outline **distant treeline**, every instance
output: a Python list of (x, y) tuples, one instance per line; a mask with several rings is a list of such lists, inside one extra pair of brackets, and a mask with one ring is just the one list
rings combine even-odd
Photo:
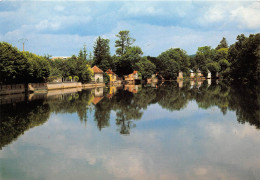
[(139, 71), (143, 79), (150, 78), (152, 74), (157, 73), (166, 79), (176, 80), (179, 71), (183, 71), (185, 77), (189, 76), (191, 69), (194, 73), (199, 69), (205, 77), (209, 70), (214, 78), (218, 72), (220, 78), (231, 80), (237, 80), (240, 82), (251, 82), (255, 83), (259, 80), (260, 68), (260, 33), (252, 34), (248, 37), (243, 34), (237, 36), (237, 41), (233, 44), (229, 46), (225, 38), (222, 39), (217, 47), (213, 48), (209, 46), (199, 47), (195, 55), (189, 56), (185, 50), (178, 48), (173, 48), (161, 53), (158, 57), (144, 56), (141, 48), (137, 46), (133, 46), (135, 39), (131, 37), (129, 31), (120, 31), (116, 36), (118, 38), (115, 42), (116, 52), (112, 57), (110, 53), (109, 39), (98, 37), (94, 45), (93, 55), (87, 52), (86, 46), (80, 50), (78, 56), (74, 55), (67, 59), (51, 60), (50, 55), (40, 56), (27, 52), (21, 52), (16, 48), (5, 42), (0, 42), (0, 83), (14, 83), (43, 82), (50, 81), (55, 78), (73, 78), (82, 82), (89, 82), (91, 79), (92, 72), (90, 67), (96, 65), (104, 71), (110, 69), (120, 76), (126, 75), (131, 73), (135, 70)]

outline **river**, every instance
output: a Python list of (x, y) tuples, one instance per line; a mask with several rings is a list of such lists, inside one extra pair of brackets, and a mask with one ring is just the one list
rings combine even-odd
[(259, 90), (253, 87), (235, 86), (220, 82), (208, 82), (204, 81), (203, 83), (189, 82), (178, 83), (174, 82), (160, 84), (138, 85), (129, 85), (122, 87), (110, 87), (66, 93), (54, 94), (37, 94), (32, 98), (10, 103), (6, 102), (1, 104), (0, 180), (58, 179), (174, 179), (191, 179), (195, 180), (210, 179), (219, 179), (256, 180), (260, 179), (260, 120), (259, 105), (260, 99)]

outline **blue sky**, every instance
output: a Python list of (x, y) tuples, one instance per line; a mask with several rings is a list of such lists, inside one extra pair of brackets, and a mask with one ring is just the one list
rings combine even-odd
[(25, 44), (25, 49), (40, 55), (49, 54), (53, 56), (70, 56), (78, 53), (85, 43), (88, 51), (92, 51), (94, 42), (98, 36), (110, 39), (111, 55), (115, 53), (114, 43), (116, 39), (116, 34), (121, 30), (129, 30), (132, 37), (136, 39), (135, 45), (141, 47), (145, 55), (157, 56), (162, 52), (173, 47), (178, 47), (186, 50), (188, 54), (194, 54), (199, 46), (209, 46), (216, 47), (222, 37), (226, 37), (229, 44), (234, 43), (237, 35), (243, 33), (246, 35), (260, 33), (260, 1), (162, 1), (72, 1), (8, 1), (0, 0), (0, 41), (6, 41), (22, 50), (22, 44), (17, 41), (22, 38), (29, 40)]

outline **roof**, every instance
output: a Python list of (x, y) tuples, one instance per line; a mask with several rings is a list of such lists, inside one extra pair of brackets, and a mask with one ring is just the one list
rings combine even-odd
[(108, 74), (116, 74), (110, 69), (109, 69), (105, 72)]
[(95, 96), (92, 102), (92, 103), (96, 105), (97, 104), (103, 99), (103, 95), (102, 97), (99, 97)]
[(95, 66), (93, 67), (92, 68), (93, 72), (96, 73), (102, 73), (103, 74), (104, 73), (101, 69), (96, 66)]
[(138, 71), (134, 71), (133, 74), (139, 73), (138, 72)]

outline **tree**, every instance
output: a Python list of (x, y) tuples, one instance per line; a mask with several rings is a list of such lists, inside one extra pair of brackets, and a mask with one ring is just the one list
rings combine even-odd
[(83, 53), (83, 59), (86, 60), (87, 60), (87, 53), (86, 44), (84, 42)]
[(216, 47), (216, 51), (217, 50), (221, 48), (228, 48), (228, 44), (225, 37), (224, 36), (220, 42), (220, 44)]
[(49, 76), (50, 74), (50, 64), (48, 60), (41, 56), (39, 56), (35, 54), (25, 51), (23, 53), (28, 60), (28, 61), (30, 64), (29, 70), (30, 72), (29, 82), (45, 82)]
[(23, 53), (19, 51), (19, 50), (8, 43), (4, 42), (0, 42), (0, 82), (5, 83), (19, 83), (28, 82), (29, 72), (30, 74), (29, 69), (30, 65), (28, 60)]
[(110, 54), (109, 40), (108, 39), (104, 39), (99, 36), (96, 41), (94, 45), (94, 61), (92, 65), (96, 65), (101, 69), (104, 71), (111, 68), (112, 64)]
[(148, 57), (145, 57), (141, 59), (141, 61), (136, 64), (137, 68), (138, 71), (142, 74), (142, 78), (145, 79), (149, 78), (154, 74), (156, 70), (156, 66), (150, 61), (146, 58)]
[(131, 73), (138, 68), (136, 64), (141, 60), (142, 56), (143, 53), (141, 48), (137, 46), (132, 46), (134, 47), (129, 47), (127, 48), (125, 53), (120, 57), (119, 58), (116, 65), (116, 72), (119, 76), (126, 75)]
[(17, 48), (13, 47), (9, 44), (1, 41), (0, 46), (0, 82), (7, 83), (17, 83), (40, 82), (44, 82), (50, 74), (50, 62), (45, 58), (29, 52), (20, 52)]
[(228, 58), (231, 64), (230, 67), (230, 75), (233, 80), (237, 80), (240, 82), (246, 82), (255, 83), (259, 81), (260, 67), (260, 33), (256, 33), (258, 34), (252, 34), (248, 37), (247, 37), (243, 34), (237, 36), (237, 42), (230, 46), (229, 51)]
[(129, 31), (127, 30), (123, 30), (125, 31), (121, 31), (115, 36), (119, 38), (119, 39), (115, 41), (115, 47), (117, 47), (116, 52), (117, 55), (121, 56), (126, 52), (127, 48), (129, 48), (135, 41), (135, 39), (130, 37), (129, 35)]
[(160, 63), (158, 64), (159, 74), (163, 76), (166, 79), (170, 79), (174, 80), (176, 79), (180, 68), (178, 63), (173, 59), (169, 56), (169, 51), (168, 51), (161, 53), (157, 58)]
[(185, 51), (179, 48), (172, 48), (162, 53), (157, 57), (156, 64), (157, 64), (156, 67), (159, 72), (164, 78), (169, 79), (173, 79), (177, 78), (178, 72), (181, 71), (188, 75), (189, 71), (189, 58)]
[[(197, 66), (200, 70), (202, 73), (202, 74), (206, 75), (208, 70), (207, 65), (214, 62), (215, 50), (216, 49), (213, 49), (209, 46), (205, 46), (203, 47), (199, 47), (196, 53), (195, 59)], [(213, 76), (215, 75), (213, 72)], [(211, 64), (210, 66), (212, 67)]]

